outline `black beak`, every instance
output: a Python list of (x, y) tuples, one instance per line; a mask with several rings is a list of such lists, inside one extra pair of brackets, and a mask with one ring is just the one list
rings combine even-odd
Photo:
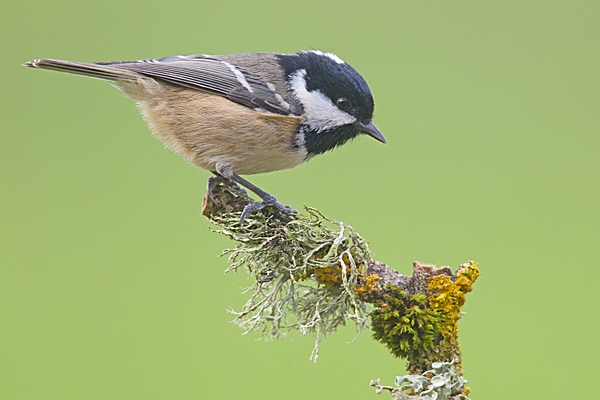
[(361, 132), (365, 133), (369, 135), (379, 141), (386, 144), (386, 140), (382, 134), (374, 124), (373, 122), (369, 120), (368, 123), (365, 123), (358, 121), (355, 124)]

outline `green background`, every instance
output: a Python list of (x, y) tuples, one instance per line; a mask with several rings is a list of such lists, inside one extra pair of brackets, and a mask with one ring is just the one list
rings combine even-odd
[(85, 61), (124, 60), (192, 53), (218, 54), (257, 51), (291, 52), (314, 48), (336, 53), (362, 73), (372, 88), (376, 105), (375, 122), (389, 141), (385, 146), (366, 136), (296, 169), (251, 177), (252, 181), (294, 207), (315, 206), (330, 217), (347, 222), (368, 239), (377, 259), (407, 274), (414, 260), (455, 267), (471, 258), (479, 262), (483, 274), (468, 299), (460, 329), (465, 369), (476, 399), (599, 398), (600, 347), (599, 255), (600, 251), (600, 3), (596, 1), (453, 1), (311, 2), (155, 1), (1, 1), (0, 186), (0, 399), (306, 399), (376, 399), (368, 380), (379, 377), (389, 385), (404, 366), (365, 333), (352, 345), (353, 329), (349, 326), (323, 342), (318, 363), (309, 362), (312, 338), (266, 342), (241, 333), (225, 310), (245, 303), (240, 289), (249, 283), (244, 274), (223, 276), (227, 261), (216, 257), (230, 242), (211, 231), (200, 209), (208, 172), (193, 168), (152, 138), (132, 102), (105, 82), (20, 67), (21, 62), (43, 57)]

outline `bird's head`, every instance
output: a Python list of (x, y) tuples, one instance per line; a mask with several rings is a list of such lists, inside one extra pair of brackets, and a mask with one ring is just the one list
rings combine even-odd
[(386, 143), (385, 138), (372, 122), (374, 104), (371, 92), (363, 77), (352, 67), (333, 54), (316, 51), (303, 51), (293, 54), (280, 56), (280, 63), (286, 74), (288, 87), (303, 107), (303, 124), (301, 128), (304, 134), (304, 144), (310, 156), (320, 154), (339, 146), (362, 133), (369, 135), (381, 142)]

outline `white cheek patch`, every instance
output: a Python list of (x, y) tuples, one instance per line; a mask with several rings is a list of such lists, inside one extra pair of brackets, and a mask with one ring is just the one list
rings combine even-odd
[(320, 133), (320, 132), (344, 125), (352, 124), (356, 122), (356, 118), (349, 114), (338, 109), (328, 97), (319, 90), (309, 91), (306, 88), (306, 70), (302, 69), (295, 72), (290, 79), (290, 84), (295, 96), (303, 105), (305, 112), (305, 119), (310, 128)]

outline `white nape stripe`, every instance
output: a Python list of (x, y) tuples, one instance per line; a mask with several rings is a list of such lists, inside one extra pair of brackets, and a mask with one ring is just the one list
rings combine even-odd
[(239, 83), (251, 93), (255, 92), (254, 91), (249, 84), (240, 70), (238, 69), (233, 65), (225, 61), (220, 60), (220, 62), (221, 62), (227, 66), (235, 75)]
[(338, 109), (336, 105), (323, 93), (319, 90), (312, 91), (308, 91), (306, 87), (306, 69), (301, 69), (292, 74), (289, 81), (295, 97), (302, 103), (305, 112), (304, 117), (309, 127), (319, 133), (326, 130), (345, 125), (351, 124), (356, 122), (356, 118), (349, 114)]
[(318, 55), (327, 57), (335, 61), (336, 63), (340, 64), (344, 64), (345, 62), (336, 55), (332, 53), (325, 53), (321, 51), (317, 50), (310, 50), (310, 52), (311, 52)]

